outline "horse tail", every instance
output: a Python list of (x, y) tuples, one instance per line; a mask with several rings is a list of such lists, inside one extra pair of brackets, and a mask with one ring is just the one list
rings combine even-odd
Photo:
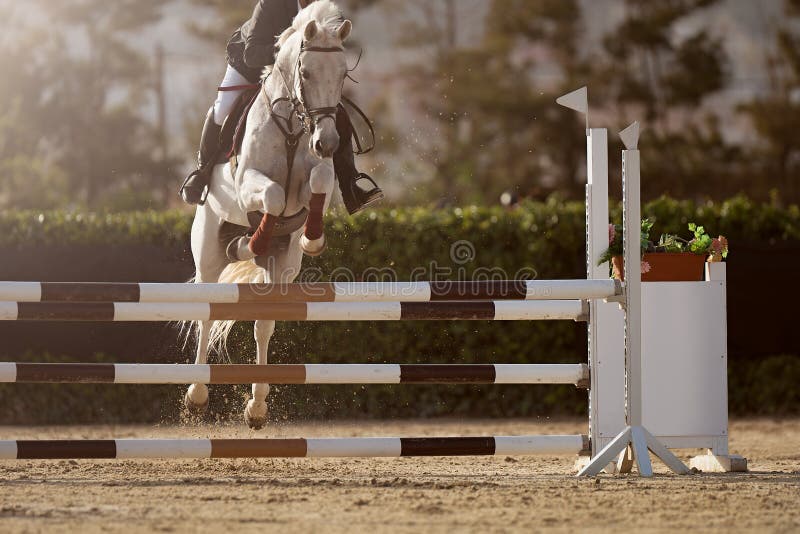
[[(228, 265), (219, 276), (218, 282), (235, 284), (242, 283), (263, 283), (265, 274), (264, 270), (258, 266), (253, 260), (234, 262)], [(213, 322), (209, 339), (209, 348), (216, 351), (221, 354), (227, 353), (227, 339), (236, 321), (217, 321)]]

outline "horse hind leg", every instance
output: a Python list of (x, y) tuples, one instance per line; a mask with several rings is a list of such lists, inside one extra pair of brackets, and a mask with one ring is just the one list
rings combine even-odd
[[(266, 400), (270, 389), (268, 384), (252, 384), (252, 397), (247, 404), (244, 413), (245, 420), (247, 424), (251, 429), (258, 430), (264, 427), (267, 421), (268, 407)], [(262, 365), (267, 364), (267, 360), (269, 341), (273, 334), (275, 329), (275, 321), (260, 320), (255, 322), (254, 333), (257, 349), (257, 364)]]
[[(198, 415), (203, 413), (207, 410), (209, 402), (209, 391), (206, 384), (195, 383), (190, 385), (185, 396), (184, 401), (185, 407), (191, 414)], [(198, 321), (198, 340), (195, 364), (198, 365), (207, 363), (210, 334), (213, 322), (209, 321)]]
[[(194, 282), (197, 283), (218, 281), (220, 276), (228, 262), (218, 238), (221, 222), (219, 218), (214, 215), (207, 203), (197, 208), (192, 227), (191, 242), (192, 253), (195, 261), (196, 276)], [(205, 412), (208, 406), (209, 398), (209, 391), (206, 384), (196, 383), (189, 386), (184, 398), (184, 403), (188, 411), (193, 414), (199, 414)], [(197, 346), (195, 364), (206, 364), (208, 360), (208, 354), (213, 321), (198, 321), (197, 326)]]

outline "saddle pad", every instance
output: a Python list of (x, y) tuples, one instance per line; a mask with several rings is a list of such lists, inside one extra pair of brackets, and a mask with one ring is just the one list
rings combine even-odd
[(223, 220), (240, 226), (249, 227), (250, 223), (248, 219), (247, 214), (239, 205), (233, 179), (231, 175), (231, 169), (230, 162), (216, 166), (212, 174), (207, 201), (207, 204), (217, 217)]

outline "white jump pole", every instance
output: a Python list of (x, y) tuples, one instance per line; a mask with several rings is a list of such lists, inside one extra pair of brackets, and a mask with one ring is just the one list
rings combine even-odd
[(585, 364), (323, 364), (233, 365), (183, 364), (35, 363), (0, 362), (0, 383), (102, 383), (125, 384), (234, 384), (257, 383), (282, 384), (571, 384), (583, 387), (588, 387), (589, 369)]
[(631, 466), (630, 457), (636, 461), (640, 477), (651, 477), (653, 473), (648, 450), (662, 460), (670, 469), (679, 474), (688, 474), (688, 468), (642, 425), (642, 350), (641, 327), (642, 312), (641, 273), (641, 244), (640, 155), (638, 148), (639, 124), (635, 122), (620, 134), (626, 149), (622, 152), (623, 214), (625, 274), (625, 340), (626, 428), (605, 447), (579, 472), (577, 476), (596, 476), (616, 459), (618, 472), (628, 472)]

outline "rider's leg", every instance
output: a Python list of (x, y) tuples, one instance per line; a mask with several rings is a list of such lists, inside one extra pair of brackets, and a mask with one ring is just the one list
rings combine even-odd
[[(347, 113), (341, 104), (338, 109), (336, 120), (337, 129), (340, 137), (340, 144), (333, 157), (334, 167), (345, 206), (348, 212), (352, 215), (362, 210), (383, 198), (383, 192), (368, 175), (358, 172), (355, 165), (352, 140), (353, 128)], [(371, 184), (367, 189), (362, 188), (358, 182), (363, 180)]]
[[(244, 90), (219, 91), (213, 107), (209, 110), (204, 124), (198, 156), (198, 169), (188, 177), (181, 190), (181, 195), (186, 203), (197, 204), (201, 202), (205, 189), (209, 183), (211, 174), (216, 161), (219, 156), (221, 128), (225, 120), (232, 110), (239, 96)], [(225, 88), (246, 85), (250, 83), (245, 77), (229, 65), (220, 87)]]

